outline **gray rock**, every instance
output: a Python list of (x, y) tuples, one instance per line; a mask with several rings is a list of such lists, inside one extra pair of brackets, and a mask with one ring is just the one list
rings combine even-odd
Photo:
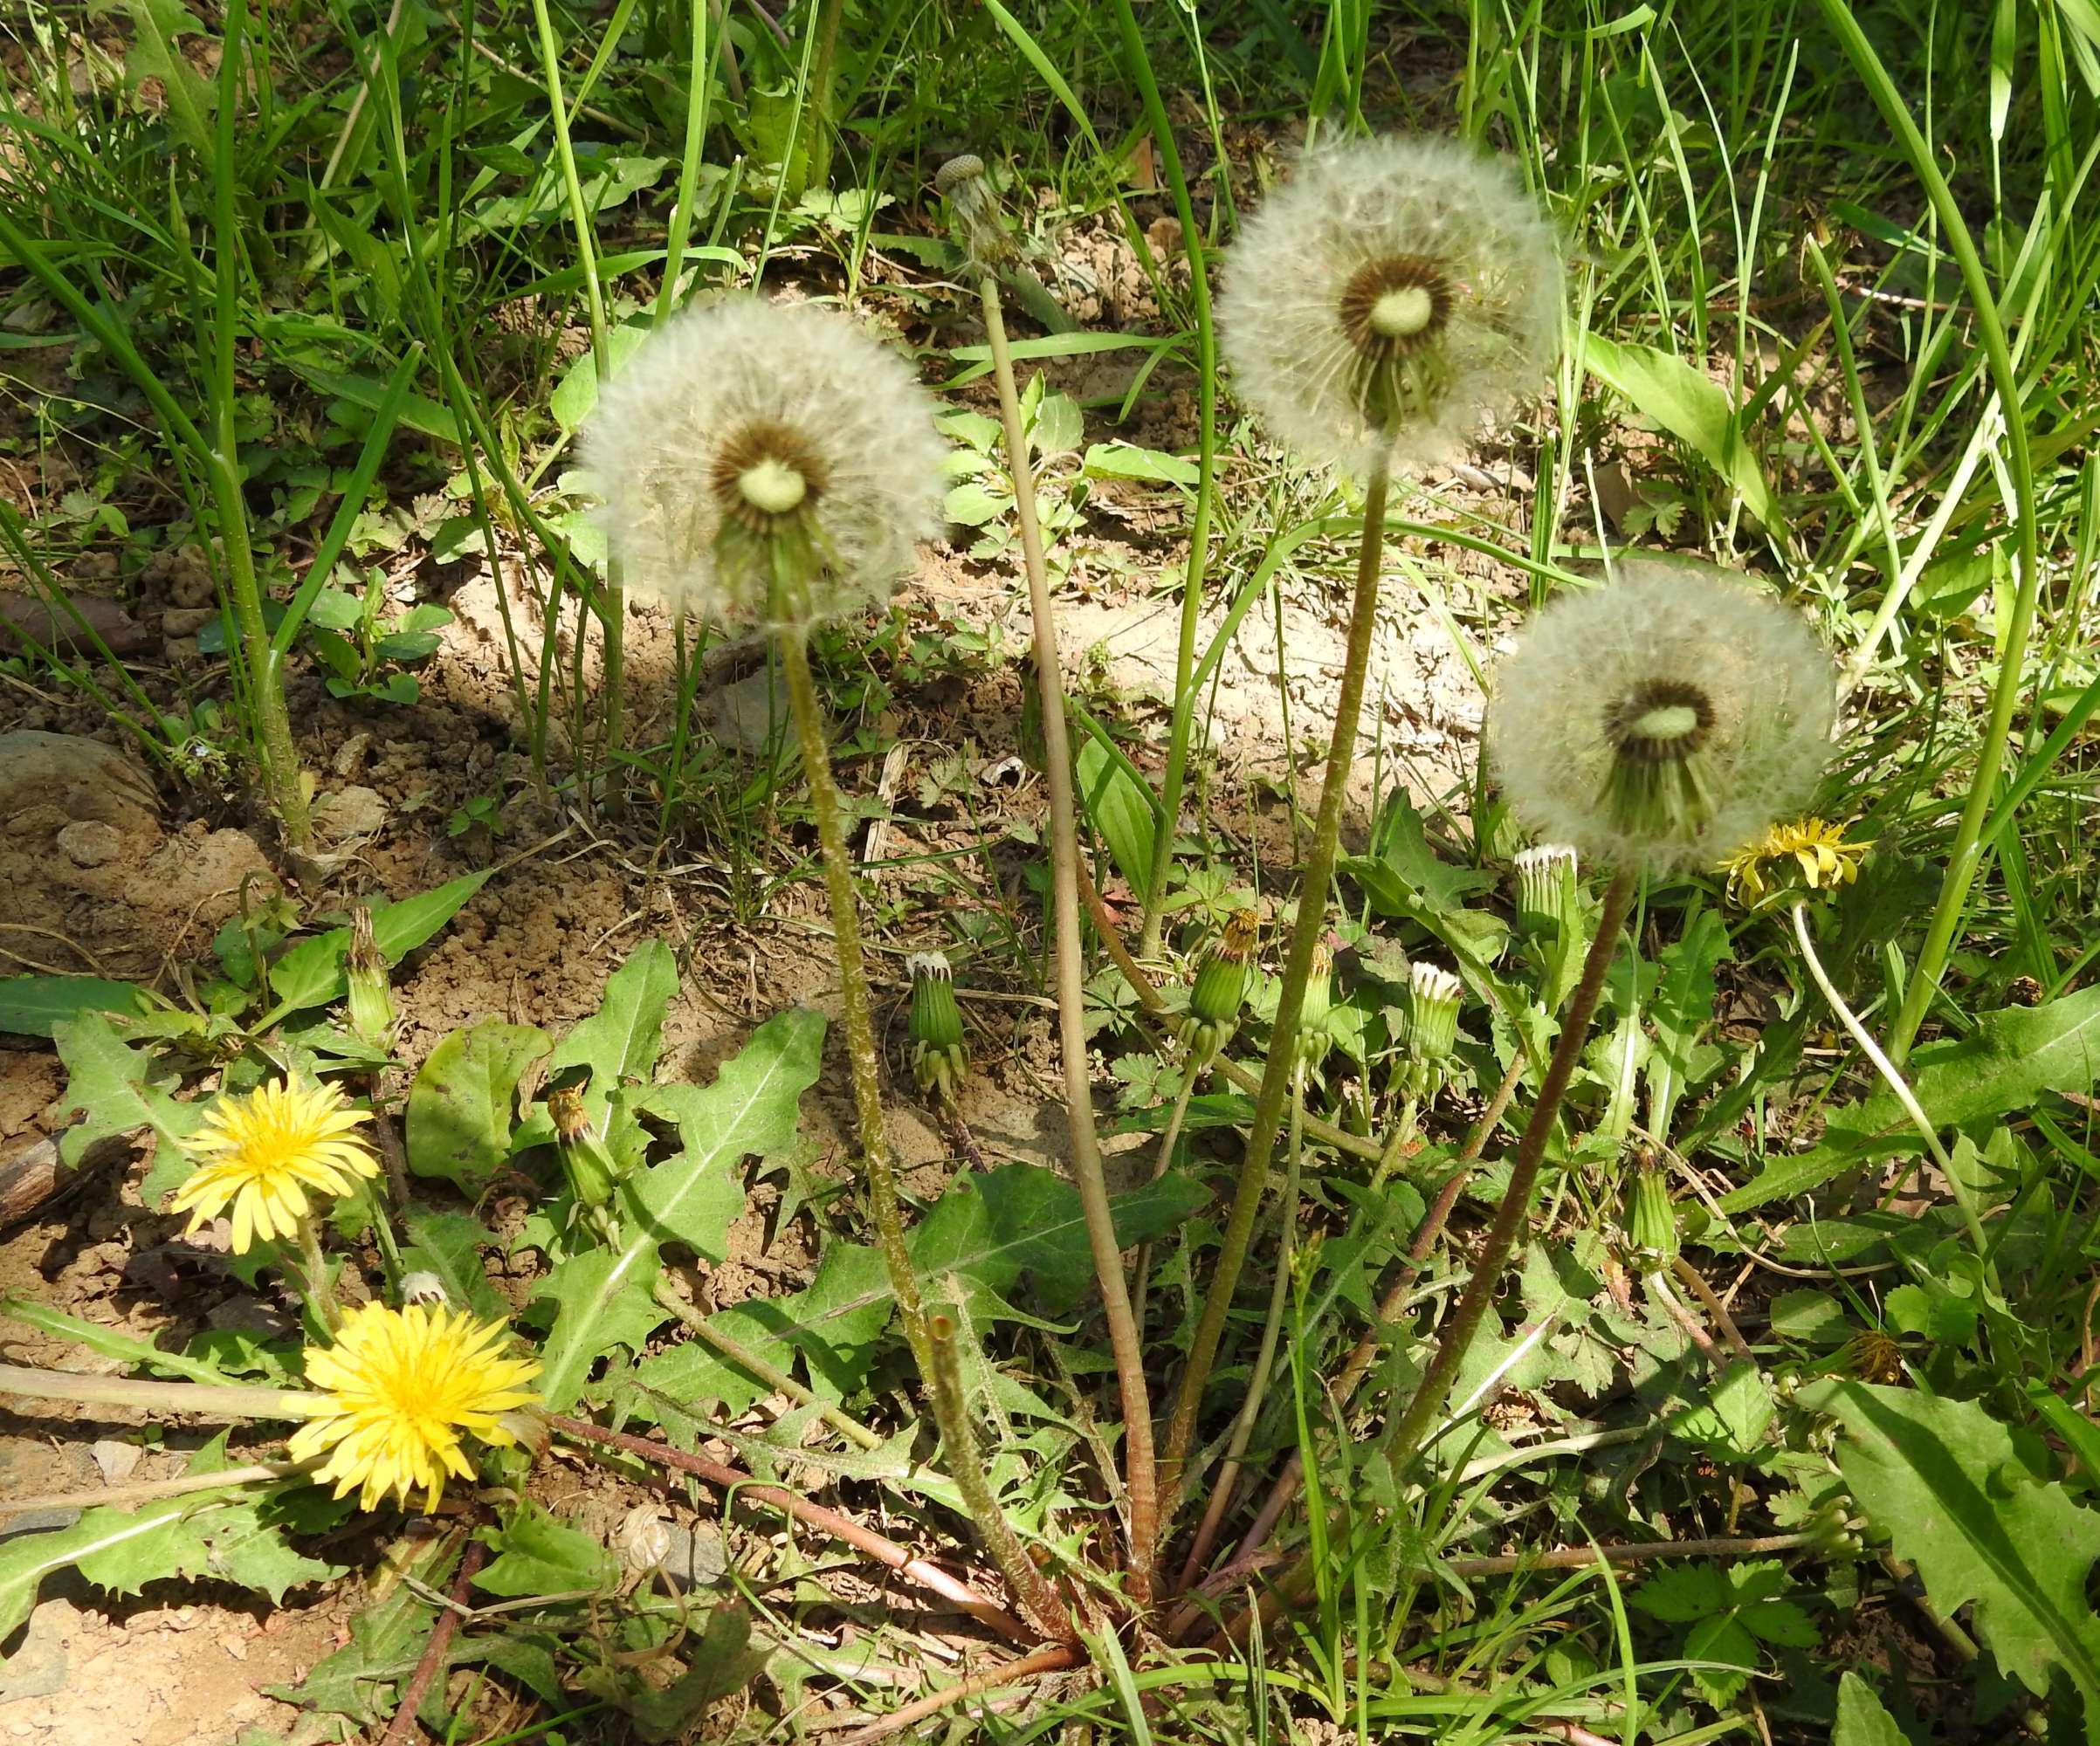
[(125, 852), (125, 837), (113, 826), (97, 820), (81, 820), (65, 826), (57, 833), (56, 842), (62, 853), (76, 867), (93, 868), (107, 864)]

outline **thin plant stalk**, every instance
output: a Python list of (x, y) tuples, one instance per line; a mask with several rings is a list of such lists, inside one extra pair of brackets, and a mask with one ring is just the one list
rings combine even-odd
[(1965, 803), (1948, 855), (1941, 889), (1889, 1039), (1888, 1057), (1901, 1068), (1936, 991), (1986, 848), (1985, 831), (2021, 691), (2041, 579), (2035, 480), (2019, 376), (1993, 290), (1959, 204), (1898, 90), (1845, 0), (1821, 0), (1821, 10), (1915, 172), (1938, 222), (1942, 240), (1958, 265), (2002, 415), (2017, 560), (2014, 595), (1998, 657), (1998, 675)]
[(1069, 1123), (1071, 1170), (1078, 1187), (1113, 1355), (1123, 1413), (1131, 1592), (1140, 1605), (1150, 1602), (1158, 1517), (1151, 1403), (1143, 1369), (1141, 1342), (1123, 1270), (1095, 1125), (1084, 1019), (1084, 982), (1078, 898), (1079, 862), (1076, 803), (1065, 704), (1029, 451), (996, 281), (985, 274), (978, 285), (1000, 401), (1030, 601), (1034, 653), (1050, 797), (1052, 858), (1053, 953), (1062, 1072)]
[(1299, 1020), (1317, 948), (1325, 928), (1327, 906), (1339, 849), (1340, 815), (1353, 759), (1377, 610), (1389, 465), (1382, 448), (1368, 470), (1353, 606), (1322, 794), (1306, 861), (1271, 1034), (1268, 1058), (1217, 1264), (1170, 1419), (1161, 1475), (1162, 1496), (1176, 1498), (1182, 1467), (1260, 1206), (1291, 1083)]
[[(589, 309), (596, 382), (601, 390), (610, 377), (611, 361), (603, 292), (600, 284), (590, 215), (584, 200), (569, 131), (569, 118), (560, 77), (559, 48), (546, 0), (534, 0), (534, 11), (556, 149)], [(624, 663), (624, 591), (616, 557), (609, 561), (598, 603), (604, 639), (600, 757), (616, 759), (623, 741)]]
[(312, 840), (306, 796), (286, 705), (281, 668), (265, 622), (241, 485), (236, 430), (235, 341), (239, 301), (239, 241), (234, 173), (234, 127), (239, 106), (247, 0), (231, 0), (225, 11), (215, 131), (213, 381), (216, 442), (205, 455), (220, 523), (228, 592), (245, 665), (266, 802), (278, 818), (294, 856), (308, 851)]
[(1815, 950), (1804, 903), (1796, 902), (1791, 910), (1794, 932), (1809, 973), (1842, 1025), (1876, 1070), (1912, 1122), (1953, 1194), (1975, 1251), (1986, 1268), (1991, 1266), (1990, 1253), (1973, 1193), (1943, 1147), (1935, 1127), (1916, 1097), (1901, 1070), (1876, 1041), (1830, 980)]
[(1195, 329), (1199, 423), (1199, 468), (1180, 613), (1173, 711), (1160, 796), (1162, 814), (1145, 897), (1138, 956), (1147, 960), (1157, 954), (1161, 938), (1166, 888), (1179, 821), (1198, 688), (1192, 681), (1205, 582), (1215, 475), (1217, 379), (1215, 345), (1204, 247), (1168, 116), (1129, 0), (1114, 0), (1125, 60), (1143, 102), (1155, 148), (1165, 172), (1190, 266), (1190, 297)]
[(1407, 1407), (1391, 1421), (1384, 1440), (1395, 1470), (1411, 1460), (1490, 1308), (1509, 1257), (1526, 1220), (1544, 1153), (1588, 1034), (1635, 892), (1636, 874), (1623, 870), (1615, 874), (1606, 893), (1581, 977), (1562, 1015), (1561, 1028), (1535, 1103), (1519, 1139), (1507, 1189), (1477, 1259), (1470, 1278), (1440, 1338), (1438, 1347)]
[(301, 1215), (296, 1221), (299, 1262), (308, 1303), (324, 1330), (333, 1337), (341, 1330), (341, 1315), (320, 1242), (317, 1222), (311, 1213)]
[(941, 1427), (946, 1466), (991, 1557), (1002, 1572), (1024, 1617), (1048, 1638), (1069, 1643), (1078, 1639), (1068, 1612), (1048, 1578), (1033, 1563), (991, 1491), (968, 1413), (954, 1341), (955, 1325), (952, 1316), (938, 1312), (927, 1318), (927, 1333), (934, 1364), (928, 1378)]
[[(1191, 1059), (1170, 1112), (1151, 1179), (1156, 1184), (1170, 1167), (1193, 1094), (1208, 1070), (1208, 1063), (1199, 1066)], [(1133, 1320), (1141, 1335), (1146, 1324), (1152, 1246), (1149, 1241), (1140, 1244), (1131, 1274), (1131, 1294)]]
[(837, 944), (846, 1045), (872, 1220), (908, 1341), (923, 1377), (932, 1377), (932, 1362), (917, 1278), (905, 1244), (902, 1210), (889, 1154), (882, 1100), (880, 1057), (874, 1028), (850, 861), (803, 629), (788, 626), (774, 638), (781, 657), (818, 833)]
[(1196, 1578), (1215, 1540), (1238, 1481), (1240, 1464), (1265, 1400), (1277, 1348), (1296, 1249), (1295, 1234), (1300, 1195), (1304, 1127), (1305, 1067), (1301, 1061), (1294, 1075), (1284, 1186), (1282, 1193), (1279, 1242), (1267, 1315), (1243, 1401), (1233, 1424), (1217, 1481), (1177, 1582), (1177, 1591), (1186, 1591)]

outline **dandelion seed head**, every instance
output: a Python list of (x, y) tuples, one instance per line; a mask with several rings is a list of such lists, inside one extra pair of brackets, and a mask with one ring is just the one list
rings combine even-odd
[(1394, 465), (1419, 467), (1460, 450), (1484, 418), (1543, 381), (1558, 346), (1560, 272), (1551, 230), (1509, 169), (1459, 141), (1435, 137), (1390, 136), (1340, 145), (1309, 155), (1293, 179), (1250, 218), (1224, 263), (1219, 311), (1220, 333), (1241, 395), (1278, 437), (1311, 456), (1360, 469), (1383, 447)]
[(844, 315), (813, 306), (745, 296), (678, 313), (649, 337), (608, 385), (584, 433), (583, 458), (604, 491), (603, 521), (630, 589), (730, 627), (799, 626), (880, 605), (915, 561), (914, 544), (939, 531), (943, 446), (933, 426), (931, 402), (904, 359)]
[(1540, 837), (1573, 846), (1582, 856), (1617, 868), (1663, 872), (1721, 862), (1807, 798), (1827, 764), (1835, 710), (1835, 669), (1804, 617), (1735, 574), (1708, 565), (1626, 557), (1608, 583), (1562, 595), (1533, 618), (1498, 672), (1488, 726), (1489, 753), (1504, 795), (1521, 821)]

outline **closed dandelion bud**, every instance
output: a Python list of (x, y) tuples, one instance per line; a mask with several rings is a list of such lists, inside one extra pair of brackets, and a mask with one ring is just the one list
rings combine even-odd
[(915, 560), (915, 543), (939, 528), (943, 446), (932, 424), (932, 405), (906, 361), (846, 317), (813, 306), (741, 297), (680, 313), (656, 330), (603, 390), (584, 436), (584, 461), (604, 492), (603, 522), (630, 589), (728, 625), (795, 629), (882, 603)]
[(953, 987), (951, 966), (943, 953), (931, 952), (914, 955), (906, 961), (912, 985), (907, 1028), (914, 1080), (921, 1093), (944, 1103), (953, 1103), (969, 1069), (965, 1032)]
[(547, 1092), (546, 1103), (554, 1130), (557, 1152), (576, 1201), (585, 1208), (596, 1210), (609, 1204), (619, 1172), (589, 1121), (584, 1103), (582, 1083), (553, 1087)]
[(1522, 851), (1513, 860), (1518, 882), (1516, 910), (1518, 926), (1526, 936), (1550, 941), (1573, 932), (1575, 918), (1578, 856), (1573, 848), (1553, 843)]
[(1202, 958), (1191, 988), (1187, 1014), (1182, 1024), (1182, 1035), (1194, 1063), (1207, 1063), (1226, 1046), (1236, 1028), (1245, 998), (1249, 964), (1258, 932), (1258, 914), (1250, 909), (1233, 911), (1220, 936)]
[(1632, 559), (1621, 560), (1615, 581), (1559, 598), (1534, 618), (1498, 672), (1489, 723), (1489, 756), (1511, 809), (1537, 834), (1615, 870), (1662, 872), (1712, 864), (1755, 838), (1813, 788), (1827, 761), (1835, 710), (1835, 668), (1802, 616), (1735, 574), (1711, 566)]
[(352, 912), (350, 940), (346, 957), (348, 1022), (351, 1032), (369, 1047), (383, 1050), (390, 1045), (396, 1020), (387, 967), (375, 941), (370, 908), (361, 904)]
[(1315, 945), (1309, 978), (1305, 991), (1296, 1044), (1298, 1061), (1309, 1069), (1318, 1067), (1330, 1050), (1333, 1039), (1328, 1023), (1332, 1004), (1332, 950), (1324, 939)]
[(1676, 1209), (1669, 1195), (1666, 1174), (1651, 1161), (1644, 1157), (1635, 1168), (1627, 1195), (1626, 1225), (1630, 1248), (1636, 1257), (1652, 1267), (1666, 1266), (1677, 1258), (1680, 1248)]
[(1455, 1051), (1462, 985), (1455, 974), (1435, 966), (1415, 962), (1409, 966), (1408, 1001), (1408, 1046), (1416, 1057), (1426, 1062), (1442, 1062)]
[(947, 205), (949, 232), (979, 278), (991, 275), (1018, 253), (1013, 234), (986, 175), (982, 159), (966, 153), (947, 160), (936, 175), (935, 187)]
[(1510, 168), (1452, 139), (1393, 136), (1340, 145), (1308, 155), (1291, 181), (1249, 220), (1225, 261), (1220, 304), (1220, 334), (1240, 393), (1279, 438), (1314, 457), (1360, 469), (1383, 451), (1390, 464), (1421, 464), (1449, 457), (1490, 413), (1544, 381), (1556, 352), (1560, 327), (1560, 271), (1552, 232)]

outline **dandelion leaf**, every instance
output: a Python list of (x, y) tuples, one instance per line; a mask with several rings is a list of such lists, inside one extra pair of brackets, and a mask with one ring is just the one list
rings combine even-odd
[(2100, 1552), (2100, 1512), (2078, 1504), (2060, 1483), (2038, 1479), (2019, 1459), (2011, 1431), (1976, 1402), (1928, 1395), (1911, 1389), (1844, 1381), (1801, 1397), (1805, 1404), (1838, 1417), (1845, 1431), (1838, 1450), (1840, 1470), (1875, 1532), (1889, 1536), (1897, 1555), (1916, 1565), (1934, 1605), (1947, 1615), (1971, 1605), (1975, 1632), (2007, 1674), (2038, 1695), (2048, 1694), (2053, 1674), (2062, 1673), (2082, 1694), (2090, 1715), (2100, 1695), (2100, 1624), (2086, 1599), (2087, 1574)]
[[(586, 1250), (561, 1261), (542, 1282), (534, 1300), (554, 1304), (553, 1326), (541, 1352), (543, 1369), (538, 1385), (550, 1410), (567, 1411), (583, 1395), (594, 1364), (618, 1347), (636, 1351), (666, 1317), (651, 1296), (662, 1268), (661, 1246), (674, 1241), (712, 1261), (724, 1257), (728, 1226), (742, 1207), (740, 1165), (747, 1155), (768, 1156), (794, 1138), (801, 1096), (816, 1079), (825, 1021), (812, 1010), (795, 1009), (768, 1021), (707, 1089), (668, 1085), (650, 1095), (645, 1106), (675, 1123), (683, 1144), (678, 1153), (629, 1178), (624, 1237), (617, 1247)], [(654, 1041), (630, 1060), (655, 1059)]]
[(61, 1159), (75, 1166), (97, 1140), (149, 1126), (156, 1139), (155, 1162), (140, 1191), (148, 1205), (178, 1182), (188, 1168), (180, 1147), (201, 1123), (201, 1111), (175, 1100), (169, 1090), (179, 1076), (162, 1070), (147, 1052), (127, 1046), (103, 1014), (84, 1011), (79, 1017), (53, 1026), (58, 1052), (68, 1072), (65, 1112), (79, 1111), (82, 1118), (64, 1131), (59, 1142)]
[(490, 1019), (448, 1035), (428, 1055), (411, 1085), (406, 1105), (406, 1148), (409, 1167), (417, 1176), (450, 1180), (471, 1200), (493, 1178), (511, 1151), (518, 1084), (527, 1067), (553, 1048), (551, 1040), (537, 1028)]

